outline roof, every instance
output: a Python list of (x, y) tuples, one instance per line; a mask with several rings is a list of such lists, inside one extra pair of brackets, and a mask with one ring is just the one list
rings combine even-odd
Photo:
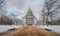
[(33, 14), (33, 13), (31, 9), (32, 8), (29, 8), (27, 14), (24, 18), (36, 18)]

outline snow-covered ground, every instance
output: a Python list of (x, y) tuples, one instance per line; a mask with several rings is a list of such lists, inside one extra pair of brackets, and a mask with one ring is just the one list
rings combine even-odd
[[(9, 29), (16, 28), (20, 28), (24, 26), (22, 25), (0, 25), (0, 33), (8, 30)], [(49, 26), (37, 25), (37, 27), (41, 28), (45, 28), (50, 29), (56, 32), (60, 33), (60, 24), (58, 27), (57, 25), (51, 26), (49, 24)]]
[(8, 30), (8, 29), (19, 28), (20, 28), (24, 25), (0, 25), (0, 33)]
[(45, 28), (50, 29), (53, 31), (60, 33), (60, 25), (56, 25), (50, 26), (51, 25), (47, 26), (38, 25), (37, 27), (41, 28)]

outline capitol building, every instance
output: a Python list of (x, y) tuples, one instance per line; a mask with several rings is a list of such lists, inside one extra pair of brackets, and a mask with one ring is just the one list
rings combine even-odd
[(32, 8), (29, 8), (26, 15), (23, 17), (23, 24), (34, 24), (32, 25), (37, 24), (37, 19), (34, 15), (31, 9)]

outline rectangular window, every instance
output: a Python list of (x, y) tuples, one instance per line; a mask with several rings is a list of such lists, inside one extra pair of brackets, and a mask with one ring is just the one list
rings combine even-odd
[(26, 23), (29, 23), (27, 24), (32, 23), (30, 24), (34, 23), (34, 19), (30, 18), (28, 18), (27, 20), (26, 18)]

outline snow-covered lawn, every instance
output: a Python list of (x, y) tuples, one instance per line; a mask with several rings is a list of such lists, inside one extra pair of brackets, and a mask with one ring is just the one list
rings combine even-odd
[(36, 26), (40, 28), (44, 28), (51, 29), (53, 31), (60, 33), (60, 25), (56, 25), (50, 26), (52, 25), (46, 26), (38, 25)]
[[(16, 28), (20, 28), (24, 26), (22, 25), (0, 25), (0, 33), (8, 30), (9, 29)], [(38, 28), (45, 28), (50, 29), (56, 32), (60, 33), (60, 24), (58, 27), (57, 25), (51, 26), (49, 24), (49, 26), (37, 25)]]
[(8, 29), (19, 28), (20, 28), (24, 25), (0, 25), (0, 33), (8, 30)]

